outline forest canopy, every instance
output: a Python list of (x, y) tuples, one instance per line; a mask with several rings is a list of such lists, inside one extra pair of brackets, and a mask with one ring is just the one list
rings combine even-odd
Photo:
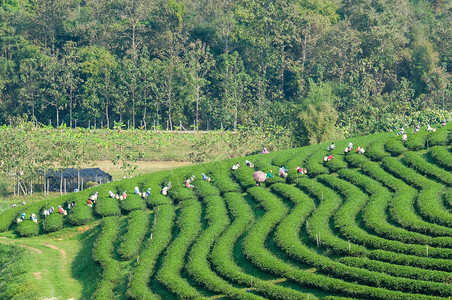
[(53, 125), (113, 127), (114, 122), (129, 122), (130, 127), (151, 126), (172, 129), (180, 125), (202, 129), (235, 129), (242, 127), (281, 126), (303, 134), (300, 143), (305, 144), (323, 141), (324, 137), (331, 138), (331, 130), (340, 128), (343, 135), (371, 133), (394, 128), (398, 121), (409, 119), (428, 109), (429, 122), (438, 122), (452, 110), (452, 1), (382, 0), (281, 0), (277, 1), (225, 0), (196, 1), (192, 0), (0, 0), (0, 123), (9, 124), (17, 117)]

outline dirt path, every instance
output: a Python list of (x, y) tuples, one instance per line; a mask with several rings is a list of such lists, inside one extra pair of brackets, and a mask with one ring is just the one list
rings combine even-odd
[(36, 253), (41, 254), (43, 253), (42, 250), (36, 248), (28, 245), (19, 243), (16, 241), (9, 239), (6, 237), (1, 237), (1, 239), (5, 240), (7, 244), (12, 244), (29, 249)]
[[(57, 246), (50, 244), (46, 242), (43, 244), (41, 245), (43, 245), (53, 249), (57, 250), (61, 253), (63, 260), (66, 256), (66, 254), (65, 250), (62, 249), (57, 247)], [(63, 262), (65, 263), (64, 259)]]

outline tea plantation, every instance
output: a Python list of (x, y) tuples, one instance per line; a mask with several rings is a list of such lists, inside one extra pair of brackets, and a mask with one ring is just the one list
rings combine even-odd
[[(14, 231), (24, 239), (28, 237), (40, 238), (63, 229), (89, 225), (96, 242), (85, 250), (100, 268), (91, 294), (85, 296), (95, 299), (405, 299), (451, 299), (452, 291), (452, 128), (450, 124), (430, 132), (423, 128), (415, 135), (410, 128), (405, 144), (395, 133), (379, 134), (335, 142), (335, 150), (327, 151), (328, 143), (176, 169), (109, 183), (55, 199), (7, 210), (0, 217), (0, 232)], [(51, 207), (66, 206), (74, 201), (75, 206), (65, 215), (55, 212), (45, 218), (42, 212)], [(274, 176), (257, 187), (252, 175), (258, 169), (266, 173), (272, 170)], [(134, 194), (135, 187), (144, 193), (150, 186), (153, 194), (144, 197)], [(87, 205), (88, 198), (96, 191), (99, 195), (92, 207)], [(128, 197), (122, 200), (110, 197), (109, 192), (120, 195), (127, 190)], [(281, 165), (288, 169), (287, 177), (277, 176)], [(193, 188), (186, 188), (184, 181), (194, 175)], [(16, 225), (16, 220), (24, 211), (28, 218)], [(351, 141), (354, 149), (347, 154), (343, 151)], [(306, 168), (307, 174), (296, 173), (296, 167)], [(170, 183), (167, 196), (159, 192)], [(37, 215), (37, 223), (28, 219), (33, 212)], [(366, 149), (364, 154), (356, 153), (357, 146)], [(202, 180), (202, 172), (210, 177), (211, 181)], [(323, 157), (331, 155), (335, 158), (325, 162)], [(246, 165), (245, 159), (255, 164), (253, 168)], [(240, 166), (236, 171), (230, 167), (238, 162)]]

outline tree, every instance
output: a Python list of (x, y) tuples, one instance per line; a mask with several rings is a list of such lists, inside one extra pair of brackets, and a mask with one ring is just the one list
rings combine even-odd
[(307, 96), (303, 101), (298, 117), (298, 129), (295, 134), (298, 144), (305, 145), (319, 143), (338, 138), (336, 131), (336, 124), (339, 116), (334, 107), (334, 103), (337, 98), (333, 91), (332, 83), (321, 83), (316, 84), (312, 81), (310, 81), (310, 90)]
[(214, 65), (215, 62), (212, 55), (209, 51), (209, 47), (204, 43), (198, 40), (197, 41), (189, 45), (190, 48), (186, 54), (187, 65), (188, 63), (187, 70), (188, 82), (190, 85), (192, 92), (189, 94), (196, 104), (195, 113), (195, 126), (194, 130), (197, 130), (199, 123), (199, 105), (200, 101), (204, 98), (204, 92), (203, 90), (207, 85), (209, 83), (206, 78), (211, 69)]
[(73, 109), (76, 104), (77, 96), (77, 91), (82, 80), (79, 75), (78, 56), (76, 50), (76, 43), (72, 42), (67, 42), (64, 47), (64, 55), (62, 59), (62, 82), (65, 94), (69, 102), (69, 116), (70, 120), (69, 125), (72, 129), (73, 117)]
[(56, 114), (56, 126), (60, 125), (60, 120), (59, 113), (64, 107), (63, 97), (62, 80), (61, 74), (63, 69), (59, 60), (57, 56), (44, 56), (43, 63), (42, 70), (43, 68), (41, 93), (42, 97), (43, 109), (49, 106), (53, 106), (55, 110)]
[(83, 102), (84, 108), (92, 113), (95, 117), (99, 117), (102, 109), (106, 120), (106, 127), (110, 129), (110, 112), (111, 106), (115, 100), (119, 98), (117, 87), (117, 75), (118, 63), (115, 56), (113, 55), (107, 50), (105, 48), (92, 46), (81, 49), (81, 70), (85, 77), (85, 86)]

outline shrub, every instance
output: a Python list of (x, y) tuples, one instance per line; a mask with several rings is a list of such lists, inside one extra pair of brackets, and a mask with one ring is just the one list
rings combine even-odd
[(155, 224), (152, 229), (153, 238), (148, 240), (146, 248), (140, 255), (140, 259), (137, 263), (136, 267), (132, 269), (127, 291), (127, 296), (133, 299), (146, 299), (153, 298), (153, 295), (149, 288), (148, 284), (155, 269), (157, 260), (160, 254), (168, 245), (172, 237), (171, 232), (175, 217), (174, 208), (168, 205), (163, 205), (158, 207), (154, 216), (156, 220)]
[(119, 207), (118, 200), (113, 198), (99, 198), (94, 205), (96, 213), (103, 217), (110, 216), (119, 215), (121, 212)]
[(138, 253), (143, 240), (148, 229), (149, 221), (149, 215), (144, 211), (141, 210), (131, 211), (128, 218), (127, 233), (123, 236), (121, 244), (119, 247), (118, 252), (121, 256), (123, 260), (129, 260), (137, 256)]
[(93, 299), (114, 299), (114, 294), (113, 290), (116, 282), (118, 281), (120, 273), (120, 267), (118, 262), (112, 258), (114, 247), (114, 242), (116, 241), (119, 231), (119, 224), (116, 217), (108, 217), (103, 219), (101, 224), (102, 230), (94, 245), (93, 254), (93, 259), (98, 262), (99, 262), (103, 269), (102, 278), (99, 280), (96, 291), (93, 295)]
[(39, 234), (40, 229), (38, 224), (28, 219), (25, 219), (25, 220), (21, 222), (18, 224), (16, 229), (20, 236), (24, 237), (35, 236)]
[(22, 208), (18, 206), (15, 207), (7, 210), (0, 214), (0, 232), (4, 232), (4, 231), (8, 230), (12, 223), (16, 221), (16, 219), (19, 215)]
[(97, 182), (89, 181), (84, 184), (84, 189), (86, 189), (98, 186), (100, 184)]
[(401, 142), (401, 137), (398, 137), (390, 139), (384, 145), (385, 150), (389, 152), (394, 156), (398, 156), (404, 152), (406, 150), (404, 145), (402, 141)]
[(83, 225), (89, 222), (93, 219), (92, 209), (93, 208), (88, 206), (86, 200), (82, 199), (79, 199), (75, 200), (75, 205), (69, 212), (68, 219), (70, 223), (77, 226), (82, 225)]
[(160, 205), (171, 205), (172, 203), (171, 199), (167, 196), (163, 196), (162, 194), (151, 194), (151, 195), (145, 198), (146, 204), (147, 202), (148, 207), (152, 208), (156, 207)]
[(448, 128), (438, 128), (436, 132), (431, 134), (428, 138), (427, 141), (429, 146), (444, 146), (448, 144), (449, 143), (449, 139), (450, 133), (447, 129)]
[(64, 216), (62, 214), (58, 213), (52, 213), (44, 219), (43, 226), (45, 231), (48, 232), (52, 232), (57, 231), (63, 228), (64, 218)]
[(441, 165), (447, 168), (447, 169), (452, 170), (452, 154), (443, 147), (439, 146), (437, 146), (430, 149), (430, 155)]
[(184, 200), (194, 199), (193, 190), (188, 188), (182, 187), (173, 187), (168, 191), (168, 195), (172, 200), (175, 204), (176, 203), (180, 202)]
[(144, 200), (140, 197), (137, 195), (131, 194), (125, 199), (121, 201), (120, 202), (121, 207), (124, 211), (128, 212), (136, 210), (143, 210), (146, 208), (146, 204)]
[(186, 280), (181, 277), (181, 271), (183, 267), (185, 255), (188, 248), (197, 237), (201, 229), (200, 219), (202, 210), (199, 201), (193, 200), (186, 200), (180, 203), (181, 210), (178, 222), (180, 231), (177, 237), (169, 246), (163, 259), (162, 266), (159, 270), (156, 277), (158, 281), (170, 291), (175, 294), (180, 298), (193, 299), (200, 299), (201, 295), (198, 290), (189, 284)]

